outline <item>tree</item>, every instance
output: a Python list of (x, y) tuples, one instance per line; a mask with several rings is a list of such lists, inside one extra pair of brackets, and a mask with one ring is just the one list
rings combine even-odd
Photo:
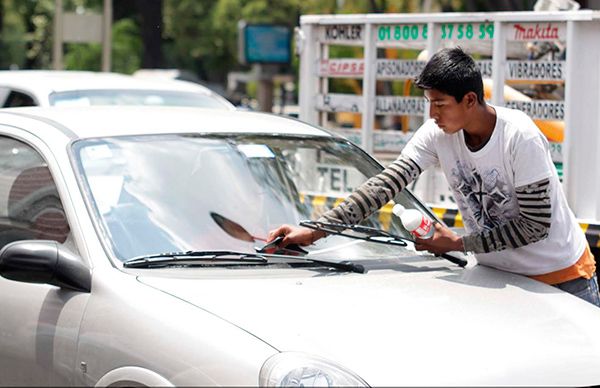
[[(112, 28), (112, 71), (128, 74), (132, 73), (140, 68), (143, 46), (138, 27), (134, 20), (130, 18), (126, 18), (115, 22)], [(70, 70), (78, 70), (101, 71), (101, 62), (102, 48), (100, 44), (96, 43), (88, 44), (67, 44), (64, 59), (65, 69)]]
[(140, 16), (140, 21), (141, 37), (144, 44), (143, 54), (141, 62), (143, 68), (159, 68), (163, 65), (162, 44), (163, 16), (163, 0), (136, 0), (136, 6)]
[(7, 0), (1, 2), (0, 18), (1, 22), (0, 31), (0, 68), (4, 69), (14, 67), (20, 68), (24, 66), (27, 51), (25, 37), (25, 27), (22, 18), (16, 10), (15, 0)]
[(208, 0), (165, 0), (163, 12), (164, 22), (164, 29), (163, 36), (164, 40), (163, 51), (165, 55), (165, 64), (170, 67), (187, 69), (201, 76), (201, 78), (208, 79), (211, 74), (209, 67), (203, 63), (214, 56), (214, 41), (219, 37), (214, 37), (212, 28), (211, 15), (216, 2)]
[(203, 0), (165, 0), (164, 16), (165, 20), (165, 36), (167, 40), (166, 47), (168, 61), (176, 67), (180, 67), (194, 71), (202, 78), (212, 82), (223, 82), (228, 72), (235, 69), (240, 68), (237, 58), (237, 35), (238, 21), (243, 19), (250, 23), (273, 23), (284, 24), (292, 27), (296, 25), (300, 12), (299, 0), (219, 0), (215, 1)]
[(52, 41), (52, 19), (54, 11), (54, 0), (39, 0), (37, 1), (15, 1), (4, 3), (13, 7), (13, 11), (21, 17), (21, 24), (24, 28), (23, 39), (26, 51), (23, 63), (23, 68), (42, 68), (47, 67), (51, 63)]

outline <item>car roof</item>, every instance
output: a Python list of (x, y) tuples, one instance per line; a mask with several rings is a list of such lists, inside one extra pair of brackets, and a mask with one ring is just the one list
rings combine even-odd
[(194, 92), (209, 95), (218, 95), (202, 85), (185, 81), (148, 79), (117, 73), (82, 71), (25, 70), (6, 70), (0, 72), (0, 87), (11, 87), (17, 89), (30, 91), (40, 95), (48, 95), (53, 92), (80, 90), (132, 89), (158, 90), (190, 92)]
[[(0, 110), (0, 123), (9, 122), (14, 126), (16, 117), (23, 119), (18, 121), (21, 127), (43, 139), (50, 140), (61, 133), (71, 140), (77, 139), (110, 136), (146, 134), (183, 133), (260, 133), (284, 135), (331, 136), (329, 132), (297, 120), (272, 114), (244, 111), (232, 111), (216, 109), (188, 107), (142, 106), (93, 106), (91, 107), (41, 107), (9, 108)], [(39, 129), (39, 121), (49, 125), (43, 130)]]

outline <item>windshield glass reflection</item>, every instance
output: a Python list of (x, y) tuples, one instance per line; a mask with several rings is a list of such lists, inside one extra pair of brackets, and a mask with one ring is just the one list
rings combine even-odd
[[(356, 187), (380, 170), (379, 166), (350, 143), (326, 138), (287, 137), (258, 135), (212, 136), (185, 135), (119, 137), (78, 141), (74, 145), (74, 153), (89, 200), (93, 207), (108, 245), (119, 261), (154, 253), (193, 250), (230, 250), (253, 251), (255, 246), (262, 246), (269, 231), (283, 223), (296, 224), (301, 220), (317, 218), (344, 198)], [(380, 257), (387, 254), (398, 254), (403, 248), (382, 246), (374, 243), (354, 242), (348, 238), (332, 236), (309, 248), (332, 257)], [(391, 203), (365, 221), (364, 225), (378, 227), (402, 236), (409, 236), (396, 218), (391, 218)], [(248, 240), (227, 232), (211, 216), (214, 212), (233, 222), (251, 236)], [(416, 207), (414, 200), (404, 192), (394, 199), (407, 207)]]
[(130, 105), (137, 106), (142, 105), (165, 106), (194, 107), (200, 107), (222, 109), (229, 109), (230, 105), (226, 102), (221, 101), (217, 98), (199, 93), (171, 91), (149, 90), (78, 90), (74, 91), (55, 92), (50, 95), (50, 104), (54, 106), (98, 106), (121, 105)]

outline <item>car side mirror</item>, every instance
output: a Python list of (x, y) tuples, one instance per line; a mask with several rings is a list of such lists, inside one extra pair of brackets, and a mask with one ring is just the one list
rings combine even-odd
[(82, 262), (81, 258), (67, 250), (54, 241), (44, 240), (23, 240), (7, 244), (0, 252), (0, 276), (11, 280), (30, 283), (47, 284), (78, 291), (90, 292), (91, 288), (91, 271)]

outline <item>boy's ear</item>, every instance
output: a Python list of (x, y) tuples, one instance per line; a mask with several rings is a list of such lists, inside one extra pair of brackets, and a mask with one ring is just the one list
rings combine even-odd
[(464, 97), (466, 103), (468, 108), (471, 108), (477, 105), (478, 104), (478, 100), (477, 95), (476, 93), (471, 91), (472, 92), (468, 92)]

